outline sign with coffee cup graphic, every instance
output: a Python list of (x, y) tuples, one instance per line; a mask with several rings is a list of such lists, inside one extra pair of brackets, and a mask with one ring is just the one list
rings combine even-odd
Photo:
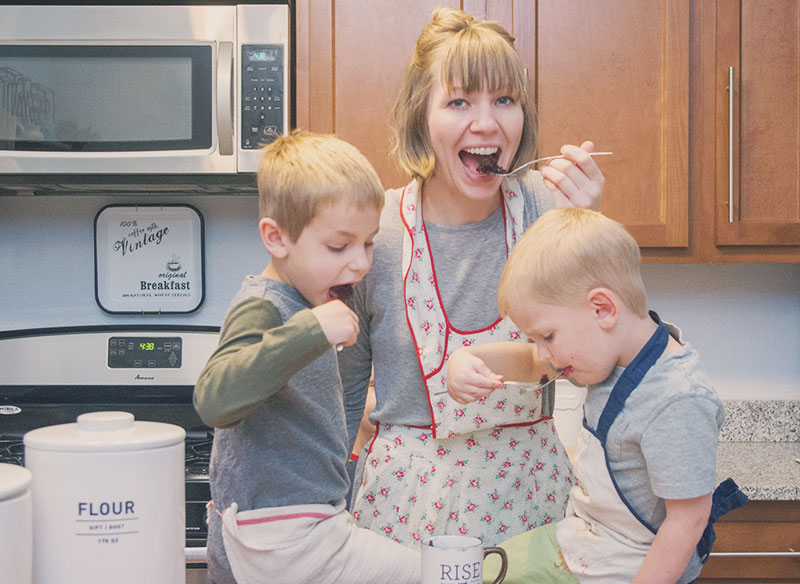
[(203, 219), (198, 210), (188, 205), (109, 205), (100, 210), (95, 219), (95, 276), (96, 300), (103, 310), (110, 313), (142, 314), (163, 313), (185, 313), (194, 311), (202, 304), (204, 297)]

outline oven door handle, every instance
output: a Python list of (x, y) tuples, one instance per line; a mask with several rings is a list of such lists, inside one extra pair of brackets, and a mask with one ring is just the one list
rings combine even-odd
[(228, 156), (233, 154), (233, 93), (234, 89), (233, 80), (233, 42), (224, 41), (219, 43), (217, 66), (217, 118), (218, 150), (220, 155)]
[(205, 563), (207, 560), (207, 547), (184, 547), (185, 557), (185, 563)]

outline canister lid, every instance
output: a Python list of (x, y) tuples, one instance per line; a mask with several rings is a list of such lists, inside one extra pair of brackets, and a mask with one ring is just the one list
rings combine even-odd
[(17, 496), (28, 487), (32, 479), (32, 473), (27, 469), (17, 465), (0, 463), (0, 501)]
[(179, 426), (160, 422), (135, 421), (132, 413), (118, 411), (104, 411), (81, 414), (76, 423), (64, 424), (45, 427), (26, 432), (23, 439), (26, 448), (54, 451), (94, 452), (143, 450), (168, 446), (182, 442), (185, 438), (185, 430)]

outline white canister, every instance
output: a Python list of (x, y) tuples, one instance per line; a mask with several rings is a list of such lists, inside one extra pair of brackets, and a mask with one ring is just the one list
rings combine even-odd
[(184, 544), (185, 536), (184, 429), (170, 424), (138, 421), (128, 412), (96, 412), (79, 415), (76, 423), (44, 427), (24, 435), (26, 467), (33, 473), (31, 489), (33, 500), (33, 584), (79, 583), (84, 584), (183, 584), (185, 580)]
[(1, 581), (10, 584), (30, 584), (32, 580), (32, 498), (29, 488), (32, 478), (31, 471), (16, 465), (0, 464), (0, 565)]

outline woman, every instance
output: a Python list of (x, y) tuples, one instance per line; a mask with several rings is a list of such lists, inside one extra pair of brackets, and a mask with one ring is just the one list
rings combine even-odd
[(403, 189), (388, 191), (370, 273), (355, 289), (352, 305), (362, 321), (358, 343), (344, 351), (340, 365), (348, 401), (351, 439), (355, 434), (373, 366), (377, 403), (369, 418), (377, 424), (377, 434), (362, 454), (354, 488), (353, 511), (358, 523), (411, 546), (429, 534), (467, 534), (481, 537), (487, 546), (562, 516), (572, 481), (571, 467), (552, 423), (553, 389), (527, 392), (505, 386), (487, 399), (464, 407), (445, 393), (446, 356), (459, 346), (498, 340), (526, 340), (510, 321), (498, 318), (495, 290), (508, 253), (527, 226), (552, 206), (591, 206), (599, 200), (604, 178), (589, 154), (594, 145), (563, 146), (564, 157), (518, 179), (487, 173), (486, 167), (512, 168), (533, 158), (535, 151), (534, 115), (526, 89), (523, 65), (513, 46), (513, 38), (497, 24), (477, 21), (463, 12), (442, 8), (434, 12), (432, 22), (423, 28), (405, 76), (405, 86), (393, 110), (397, 159), (415, 179)]

